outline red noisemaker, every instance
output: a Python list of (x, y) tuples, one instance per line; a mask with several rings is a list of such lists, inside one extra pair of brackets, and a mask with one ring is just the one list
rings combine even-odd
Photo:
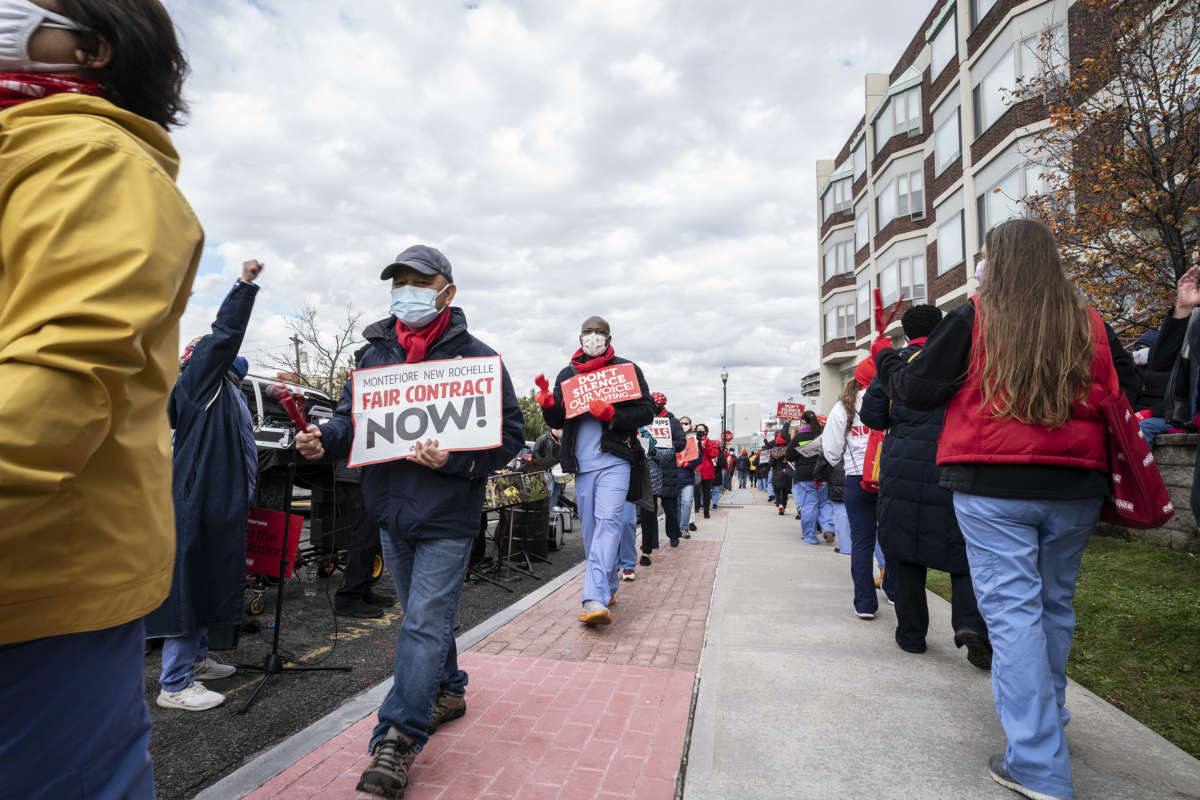
[(291, 420), (297, 427), (298, 433), (307, 431), (308, 424), (305, 413), (303, 396), (299, 393), (294, 393), (281, 383), (277, 383), (272, 386), (273, 394), (288, 415)]

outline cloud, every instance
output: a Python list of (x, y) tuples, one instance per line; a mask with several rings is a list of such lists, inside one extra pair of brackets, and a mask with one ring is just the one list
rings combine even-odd
[(407, 245), (421, 241), (441, 248), (454, 264), (460, 300), (475, 333), (502, 353), (520, 392), (541, 372), (555, 373), (574, 349), (579, 323), (594, 312), (610, 319), (619, 352), (641, 363), (653, 387), (696, 420), (720, 418), (722, 365), (730, 369), (729, 400), (760, 400), (765, 408), (798, 391), (801, 376), (818, 366), (820, 325), (815, 304), (816, 235), (814, 161), (837, 153), (861, 112), (863, 71), (889, 71), (928, 9), (929, 2), (690, 2), (666, 0), (395, 3), (384, 0), (167, 1), (192, 59), (192, 122), (174, 135), (184, 163), (180, 184), (207, 229), (208, 253), (183, 325), (183, 340), (204, 332), (241, 261), (254, 256), (266, 262), (256, 313), (243, 350), (255, 364), (287, 345), (286, 315), (310, 302), (332, 321), (349, 302), (371, 319), (385, 317), (389, 297), (378, 270)]

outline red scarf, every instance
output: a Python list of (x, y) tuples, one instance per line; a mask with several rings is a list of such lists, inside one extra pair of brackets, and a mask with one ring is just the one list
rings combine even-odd
[(615, 357), (615, 352), (611, 344), (603, 355), (585, 361), (586, 356), (581, 348), (572, 357), (571, 362), (577, 373), (587, 373), (606, 366)]
[(102, 85), (94, 81), (76, 77), (48, 74), (0, 72), (0, 109), (6, 109), (14, 106), (60, 93), (71, 93), (95, 96), (104, 96), (105, 91)]
[(406, 352), (406, 363), (416, 363), (424, 360), (429, 347), (436, 343), (449, 327), (451, 312), (448, 305), (432, 323), (416, 332), (397, 319), (396, 328), (397, 339), (400, 345)]
[(928, 337), (917, 337), (919, 338), (912, 339), (908, 341), (908, 345), (911, 346), (923, 347), (926, 342)]

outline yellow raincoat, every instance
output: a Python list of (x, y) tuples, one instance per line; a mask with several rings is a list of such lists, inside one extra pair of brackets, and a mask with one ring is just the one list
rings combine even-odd
[(170, 587), (174, 554), (170, 434), (166, 412), (167, 394), (178, 373), (179, 326), (202, 250), (203, 229), (175, 184), (179, 158), (163, 128), (97, 97), (60, 94), (0, 112), (0, 644), (114, 627), (142, 616), (162, 603)]

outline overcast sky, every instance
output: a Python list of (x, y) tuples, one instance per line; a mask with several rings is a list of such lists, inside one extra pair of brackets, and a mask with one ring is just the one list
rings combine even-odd
[(450, 258), (471, 331), (501, 353), (521, 394), (541, 371), (552, 377), (574, 351), (582, 319), (600, 313), (612, 323), (616, 352), (640, 363), (653, 390), (668, 394), (671, 410), (719, 425), (722, 365), (729, 369), (729, 400), (774, 403), (799, 392), (800, 378), (817, 366), (815, 159), (833, 157), (862, 113), (864, 73), (890, 71), (933, 0), (569, 0), (413, 0), (165, 0), (183, 35), (193, 71), (188, 87), (191, 123), (173, 134), (183, 162), (180, 184), (207, 231), (206, 254), (183, 325), (183, 341), (205, 332), (244, 259), (256, 256), (267, 264), (244, 352), (256, 367), (288, 345), (284, 317), (309, 302), (332, 324), (350, 302), (367, 323), (387, 316), (390, 297), (378, 271), (409, 244), (434, 244)]

